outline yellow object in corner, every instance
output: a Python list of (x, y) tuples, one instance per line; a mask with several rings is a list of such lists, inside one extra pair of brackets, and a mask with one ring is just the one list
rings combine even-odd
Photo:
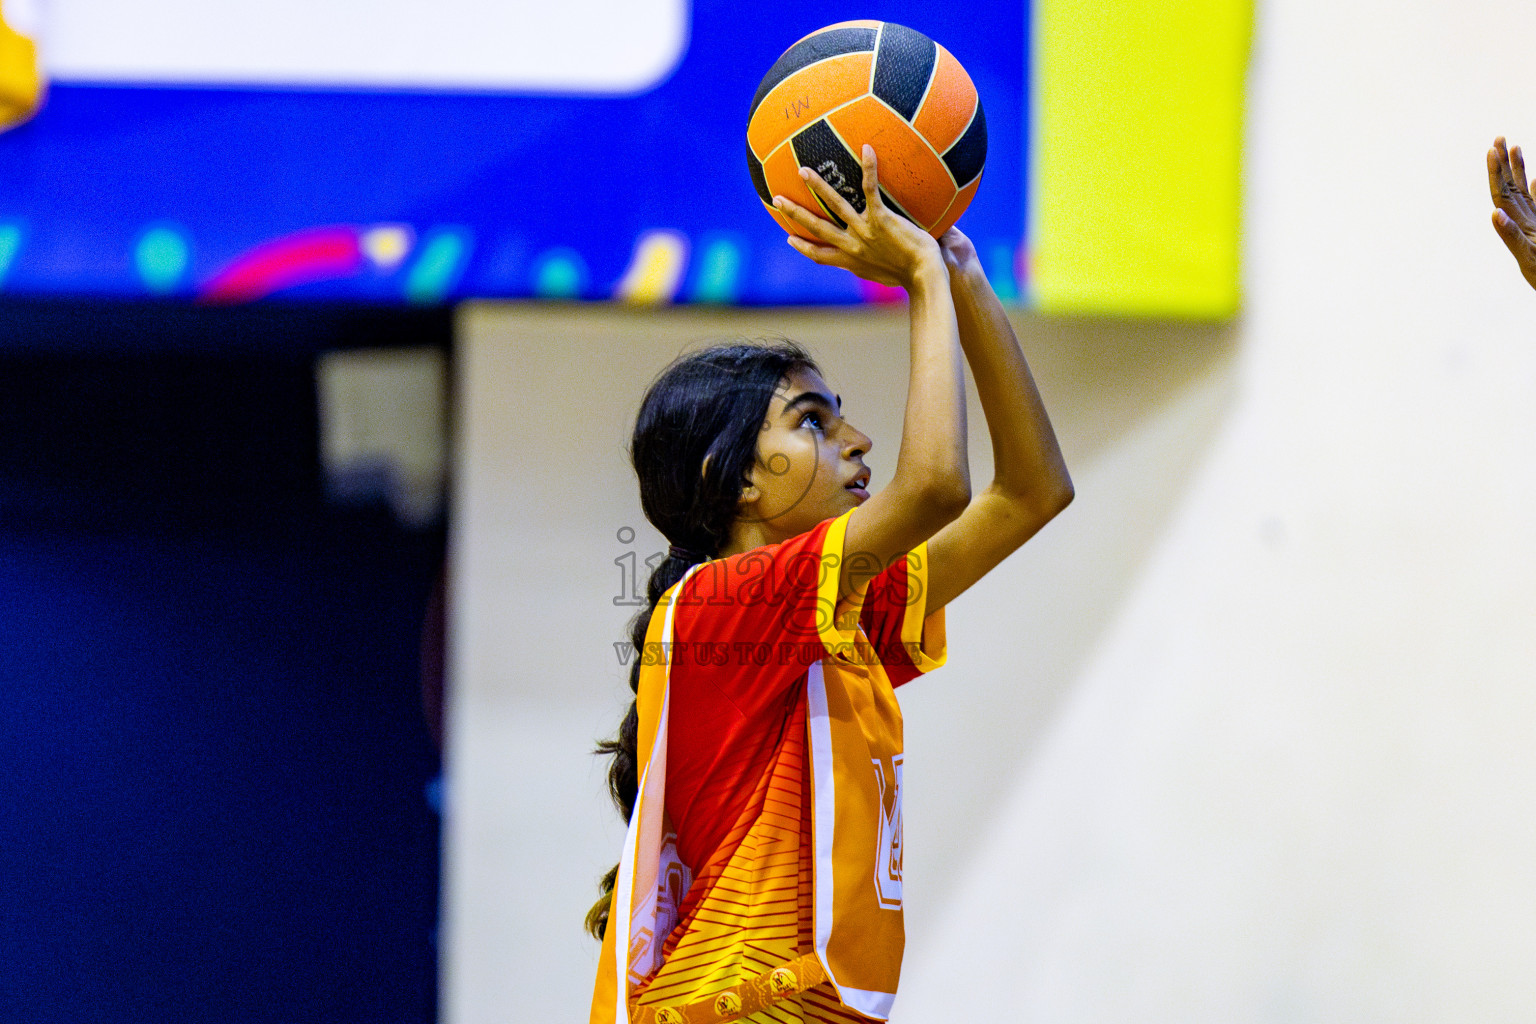
[(1036, 106), (1030, 242), (1031, 279), (1035, 307), (1044, 313), (1219, 318), (1235, 314), (1239, 300), (1239, 250), (1244, 86), (1252, 26), (1252, 0), (1037, 0), (1035, 7), (1034, 94)]
[(3, 6), (0, 6), (0, 131), (27, 119), (35, 112), (42, 98), (42, 80), (38, 65), (36, 47), (33, 40), (13, 29), (5, 20)]

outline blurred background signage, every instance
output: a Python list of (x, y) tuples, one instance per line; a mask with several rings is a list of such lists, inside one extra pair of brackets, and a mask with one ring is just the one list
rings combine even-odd
[[(473, 297), (767, 304), (886, 302), (891, 294), (799, 259), (758, 204), (744, 165), (745, 112), (760, 77), (789, 44), (824, 21), (856, 16), (906, 23), (938, 39), (964, 62), (983, 99), (991, 139), (983, 186), (963, 221), (1003, 298), (1045, 311), (1220, 316), (1236, 309), (1238, 173), (1242, 87), (1250, 12), (1246, 0), (1211, 0), (1153, 13), (1128, 3), (1084, 6), (1061, 0), (960, 5), (888, 0), (802, 17), (715, 0), (572, 0), (558, 4), (461, 0), (422, 6), (399, 0), (240, 0), (212, 5), (183, 0), (8, 0), (0, 82), (18, 116), (38, 112), (0, 139), (0, 289), (13, 294), (188, 297), (225, 303), (276, 297), (427, 304)], [(1105, 175), (1138, 188), (1104, 189)]]

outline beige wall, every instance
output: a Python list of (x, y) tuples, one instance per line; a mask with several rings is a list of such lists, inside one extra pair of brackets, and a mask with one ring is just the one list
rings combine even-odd
[[(909, 952), (896, 1021), (1520, 1021), (1536, 1000), (1536, 428), (1536, 304), (1489, 226), (1481, 155), (1496, 131), (1536, 143), (1535, 7), (1480, 0), (1410, 4), (1277, 0), (1259, 7), (1247, 157), (1246, 314), (1230, 327), (1017, 320), (1079, 488), (1074, 506), (950, 611), (951, 665), (902, 692), (911, 769), (908, 801)], [(643, 385), (680, 348), (712, 336), (786, 334), (813, 347), (856, 424), (875, 436), (876, 483), (890, 470), (899, 424), (905, 323), (891, 312), (638, 312), (595, 308), (478, 307), (464, 313), (455, 527), (456, 584), (445, 1008), (452, 1023), (583, 1020), (597, 950), (578, 927), (621, 836), (589, 744), (614, 728), (627, 691), (611, 645), (624, 637), (615, 557), (661, 545), (641, 519), (622, 447)], [(1134, 189), (1135, 154), (1088, 154), (1084, 171)], [(977, 415), (972, 460), (984, 481), (987, 450)]]

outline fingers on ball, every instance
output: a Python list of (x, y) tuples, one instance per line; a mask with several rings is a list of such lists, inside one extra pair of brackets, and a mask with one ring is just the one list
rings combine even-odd
[(849, 226), (858, 223), (860, 215), (847, 201), (845, 197), (813, 171), (806, 170), (810, 176), (806, 179), (826, 211)]
[(801, 206), (781, 197), (776, 197), (778, 211), (800, 229), (797, 233), (801, 238), (812, 238), (816, 241), (825, 244), (835, 237), (834, 226), (828, 220)]
[(878, 161), (874, 148), (867, 143), (862, 146), (861, 153), (861, 160), (863, 172), (863, 189), (868, 205), (877, 207), (881, 205), (881, 201), (878, 177)]

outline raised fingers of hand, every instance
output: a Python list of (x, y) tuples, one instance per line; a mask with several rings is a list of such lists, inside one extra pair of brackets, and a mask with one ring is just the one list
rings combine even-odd
[(819, 264), (836, 267), (850, 271), (858, 276), (884, 284), (896, 286), (901, 282), (893, 275), (856, 257), (843, 249), (830, 245), (821, 245), (796, 236), (789, 236), (789, 244), (804, 255)]
[(1495, 210), (1493, 214), (1494, 227), (1516, 260), (1522, 275), (1532, 287), (1536, 289), (1536, 249), (1531, 240), (1503, 210)]
[(855, 224), (861, 215), (859, 211), (855, 210), (847, 197), (829, 183), (814, 169), (802, 166), (799, 172), (809, 187), (822, 202), (826, 209), (847, 225)]
[(783, 196), (775, 196), (773, 202), (775, 209), (782, 215), (824, 245), (834, 245), (840, 234), (840, 229), (830, 221)]
[(1536, 288), (1536, 202), (1532, 198), (1525, 176), (1523, 156), (1518, 147), (1509, 150), (1503, 137), (1498, 137), (1488, 153), (1488, 165), (1491, 191), (1495, 209), (1492, 215), (1493, 226), (1516, 260), (1523, 277)]
[(878, 209), (882, 207), (883, 203), (879, 188), (878, 175), (878, 161), (873, 147), (867, 143), (862, 146), (861, 155), (863, 186), (867, 209)]
[(827, 263), (841, 251), (832, 246), (818, 244), (796, 235), (789, 235), (786, 240), (795, 249), (818, 263)]
[(1536, 248), (1531, 239), (1511, 217), (1502, 210), (1495, 210), (1493, 214), (1493, 223), (1496, 231), (1517, 260), (1523, 272), (1528, 279), (1536, 272)]
[(1518, 146), (1510, 150), (1502, 136), (1497, 138), (1487, 154), (1490, 192), (1494, 205), (1514, 219), (1520, 227), (1536, 230), (1536, 202), (1532, 199), (1525, 176), (1523, 156)]

